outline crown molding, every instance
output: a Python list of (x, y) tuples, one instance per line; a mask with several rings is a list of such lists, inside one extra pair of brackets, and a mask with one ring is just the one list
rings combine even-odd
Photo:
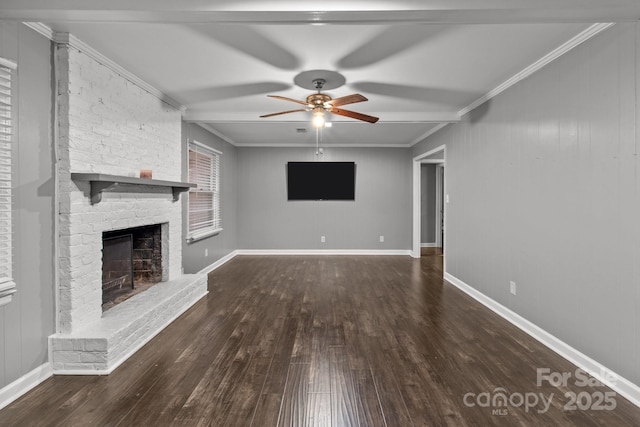
[(193, 123), (198, 125), (202, 128), (223, 140), (224, 141), (234, 146), (238, 146), (240, 145), (224, 134), (213, 127), (208, 123), (200, 122), (193, 122)]
[[(399, 144), (369, 144), (365, 143), (359, 144), (326, 144), (320, 143), (318, 147), (323, 149), (342, 148), (411, 148), (411, 145), (403, 143)], [(250, 142), (248, 143), (237, 143), (236, 146), (239, 147), (268, 148), (315, 148), (315, 145), (303, 143), (258, 143)]]
[(424, 140), (441, 129), (451, 123), (449, 122), (445, 123), (441, 123), (428, 130), (427, 132), (421, 135), (410, 143), (407, 146), (412, 147), (416, 144)]
[(76, 37), (69, 33), (63, 33), (54, 31), (44, 24), (37, 22), (25, 22), (24, 24), (35, 31), (51, 40), (57, 44), (67, 45), (85, 54), (94, 60), (105, 66), (122, 77), (169, 105), (179, 110), (184, 114), (188, 108), (172, 98), (107, 57)]
[(478, 99), (468, 106), (459, 111), (458, 114), (461, 117), (523, 80), (553, 61), (603, 31), (616, 24), (613, 23), (597, 23), (592, 25), (560, 46), (527, 67)]
[[(413, 121), (440, 122), (438, 125), (407, 144), (393, 145), (395, 147), (411, 147), (424, 140), (449, 124), (459, 122), (463, 116), (536, 72), (545, 66), (581, 44), (614, 25), (616, 23), (595, 23), (577, 35), (538, 60), (456, 113), (434, 117), (412, 117)], [(28, 27), (57, 43), (66, 44), (84, 53), (168, 104), (180, 110), (185, 120), (194, 122), (233, 146), (265, 146), (261, 144), (247, 144), (237, 143), (208, 124), (201, 122), (212, 118), (200, 113), (191, 112), (185, 115), (186, 107), (157, 89), (86, 44), (71, 34), (55, 32), (47, 26), (38, 22), (24, 22)], [(401, 120), (390, 120), (393, 122)]]
[[(591, 38), (614, 25), (616, 23), (597, 23), (592, 25), (571, 39), (538, 60), (510, 78), (475, 101), (466, 107), (458, 111), (458, 116), (461, 118), (469, 112), (493, 98), (528, 77), (556, 59), (560, 57)], [(451, 123), (442, 123), (417, 139), (411, 144), (412, 146), (426, 139)]]
[(32, 29), (47, 38), (53, 41), (54, 37), (54, 32), (51, 28), (44, 24), (39, 22), (23, 22), (24, 25)]

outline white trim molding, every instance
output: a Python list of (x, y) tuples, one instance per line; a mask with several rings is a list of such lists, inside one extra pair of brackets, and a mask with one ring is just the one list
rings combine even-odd
[(238, 255), (238, 251), (236, 250), (231, 252), (225, 256), (219, 259), (210, 265), (198, 271), (198, 274), (207, 274), (213, 271), (234, 258)]
[(107, 57), (76, 37), (69, 33), (64, 33), (56, 32), (43, 23), (37, 22), (24, 22), (25, 25), (56, 43), (61, 44), (66, 44), (73, 48), (82, 52), (94, 60), (105, 66), (122, 77), (141, 88), (165, 103), (179, 110), (184, 114), (186, 111), (186, 107), (161, 91)]
[(0, 66), (3, 66), (8, 68), (12, 70), (16, 70), (17, 68), (17, 63), (8, 59), (0, 57)]
[(513, 76), (472, 103), (458, 112), (458, 116), (462, 117), (474, 109), (536, 72), (551, 62), (603, 31), (614, 25), (614, 23), (597, 23), (590, 26), (586, 29), (563, 44)]
[(9, 384), (1, 389), (0, 390), (0, 410), (19, 398), (49, 378), (53, 375), (52, 368), (50, 363), (45, 363)]
[[(458, 111), (458, 115), (460, 119), (474, 109), (495, 97), (506, 90), (528, 77), (556, 59), (615, 24), (610, 22), (608, 23), (596, 23), (590, 26), (586, 29), (519, 72), (482, 96), (464, 108)], [(442, 123), (415, 139), (410, 145), (410, 147), (426, 139), (451, 123)]]
[(53, 41), (54, 37), (54, 32), (51, 28), (44, 24), (40, 22), (23, 22), (24, 25), (32, 29), (47, 38)]
[(411, 147), (424, 140), (430, 136), (430, 135), (434, 134), (446, 126), (452, 123), (453, 122), (448, 122), (444, 123), (441, 123), (428, 130), (428, 131), (416, 138), (407, 145)]
[(436, 199), (434, 209), (435, 207), (435, 228), (434, 232), (436, 237), (436, 247), (442, 247), (443, 243), (445, 230), (444, 225), (444, 192), (445, 188), (444, 183), (444, 163), (442, 164), (436, 165)]
[(195, 233), (189, 236), (185, 239), (188, 243), (193, 243), (200, 240), (216, 235), (221, 234), (219, 233), (223, 231), (223, 228), (219, 228), (211, 230), (206, 230), (199, 233)]
[[(367, 143), (357, 144), (349, 144), (333, 143), (331, 144), (324, 144), (322, 148), (326, 149), (337, 148), (410, 148), (412, 145), (403, 143), (393, 144), (395, 143), (387, 144), (388, 143), (380, 144), (371, 144)], [(256, 143), (250, 142), (248, 143), (237, 143), (236, 147), (252, 147), (275, 148), (310, 148), (310, 143)]]
[(422, 248), (427, 248), (438, 247), (437, 243), (421, 243), (420, 246)]
[(532, 337), (556, 353), (585, 371), (596, 379), (627, 399), (640, 408), (640, 387), (609, 369), (603, 365), (526, 319), (447, 272), (443, 275), (447, 281)]
[(443, 159), (434, 160), (434, 163), (443, 164), (446, 162), (446, 145), (440, 145), (440, 146), (414, 157), (412, 163), (412, 171), (413, 175), (412, 180), (412, 186), (413, 190), (412, 199), (412, 245), (411, 256), (415, 258), (420, 258), (421, 222), (421, 164), (426, 162), (426, 158), (440, 152), (443, 152)]
[(216, 154), (222, 155), (224, 153), (223, 152), (214, 148), (209, 145), (200, 142), (194, 139), (188, 139), (188, 144), (192, 144), (210, 151)]
[(410, 256), (412, 251), (399, 249), (395, 250), (355, 249), (238, 249), (224, 256), (210, 265), (197, 272), (200, 274), (208, 274), (230, 261), (238, 255), (328, 255), (369, 255), (374, 256), (378, 255), (399, 256)]
[(279, 255), (357, 255), (380, 256), (410, 256), (412, 251), (406, 250), (303, 250), (297, 249), (293, 250), (251, 249), (246, 249), (242, 250), (235, 250), (206, 267), (197, 272), (200, 274), (207, 274), (215, 270), (239, 255), (258, 255), (262, 256)]
[(197, 122), (193, 122), (202, 128), (218, 137), (224, 141), (232, 145), (233, 146), (237, 146), (238, 144), (228, 136), (216, 129), (209, 123)]
[(326, 250), (312, 249), (304, 250), (306, 249), (266, 249), (262, 250), (258, 249), (244, 249), (236, 251), (238, 255), (360, 255), (383, 256), (411, 256), (411, 250), (381, 250), (353, 249), (330, 249)]
[(17, 286), (13, 279), (8, 277), (0, 278), (0, 307), (10, 303), (13, 299), (13, 295), (17, 292)]

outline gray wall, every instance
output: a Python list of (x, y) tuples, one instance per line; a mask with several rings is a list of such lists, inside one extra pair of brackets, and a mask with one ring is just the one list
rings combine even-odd
[[(221, 161), (221, 183), (222, 225), (223, 229), (219, 234), (202, 239), (192, 243), (188, 243), (183, 238), (183, 266), (185, 273), (194, 273), (208, 266), (237, 249), (236, 212), (236, 189), (237, 149), (233, 146), (197, 125), (190, 123), (183, 123), (183, 142), (184, 180), (188, 179), (187, 158), (187, 141), (192, 139), (211, 147), (222, 152)], [(181, 196), (184, 214), (183, 223), (183, 237), (187, 237), (187, 194)]]
[[(573, 50), (466, 116), (462, 123), (448, 126), (414, 148), (414, 155), (446, 143), (446, 178), (450, 202), (447, 206), (446, 267), (448, 272), (633, 382), (640, 385), (640, 267), (640, 155), (640, 123), (636, 101), (640, 93), (640, 29), (637, 24), (618, 24)], [(517, 283), (517, 296), (509, 293), (509, 280)]]
[(0, 388), (47, 362), (47, 337), (55, 331), (53, 267), (54, 263), (53, 240), (54, 197), (52, 136), (51, 117), (51, 49), (49, 40), (20, 24), (0, 22), (0, 55), (18, 63), (17, 82), (14, 86), (17, 126), (13, 155), (14, 203), (13, 217), (14, 227), (14, 248), (13, 273), (18, 291), (10, 304), (0, 308)]
[[(238, 154), (238, 248), (243, 249), (368, 249), (382, 250), (399, 249), (408, 250), (411, 246), (411, 163), (408, 149), (380, 148), (324, 148), (323, 161), (356, 161), (356, 201), (287, 201), (285, 164), (289, 161), (315, 161), (315, 148), (261, 148), (239, 147)], [(326, 236), (326, 243), (320, 243), (320, 235)], [(379, 235), (385, 236), (385, 243), (379, 243)]]
[(436, 218), (436, 164), (422, 164), (421, 169), (421, 243), (431, 243), (435, 244), (436, 240), (435, 226)]

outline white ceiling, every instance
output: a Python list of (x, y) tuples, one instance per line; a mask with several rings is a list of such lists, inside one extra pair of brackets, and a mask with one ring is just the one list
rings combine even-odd
[(262, 114), (295, 109), (300, 105), (267, 97), (268, 93), (302, 100), (313, 91), (294, 85), (296, 74), (315, 69), (337, 71), (347, 80), (343, 86), (327, 91), (333, 98), (359, 92), (370, 100), (344, 108), (380, 117), (376, 125), (332, 115), (333, 127), (322, 130), (322, 145), (371, 146), (411, 146), (445, 123), (459, 120), (460, 112), (554, 50), (598, 22), (636, 21), (640, 18), (640, 1), (634, 0), (534, 0), (332, 1), (311, 2), (305, 1), (127, 0), (3, 0), (0, 4), (0, 19), (45, 23), (52, 31), (69, 33), (186, 107), (185, 120), (200, 123), (235, 145), (306, 145), (315, 143), (317, 137), (309, 122), (309, 113), (296, 113), (261, 119)]

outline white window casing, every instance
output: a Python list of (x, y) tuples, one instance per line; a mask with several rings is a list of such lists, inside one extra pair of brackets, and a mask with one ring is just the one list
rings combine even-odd
[(191, 188), (188, 194), (188, 233), (187, 240), (191, 242), (222, 232), (220, 186), (220, 160), (222, 153), (196, 141), (190, 141), (188, 149), (188, 182), (197, 184), (196, 188)]
[(12, 301), (13, 294), (17, 291), (16, 284), (12, 278), (12, 169), (11, 148), (12, 143), (14, 118), (13, 114), (12, 91), (12, 85), (16, 64), (0, 57), (0, 307)]

